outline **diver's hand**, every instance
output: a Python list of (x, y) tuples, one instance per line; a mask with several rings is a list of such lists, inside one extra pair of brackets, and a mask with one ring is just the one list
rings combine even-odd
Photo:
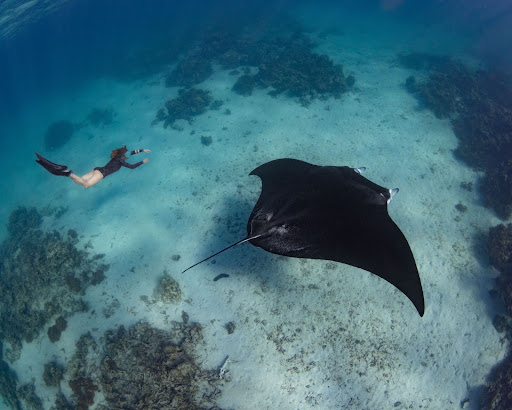
[(147, 153), (151, 152), (151, 150), (147, 149), (142, 150)]
[(148, 162), (148, 158), (145, 158), (143, 161), (143, 163), (147, 163)]

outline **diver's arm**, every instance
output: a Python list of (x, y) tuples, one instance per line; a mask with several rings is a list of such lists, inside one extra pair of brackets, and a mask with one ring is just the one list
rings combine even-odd
[(144, 163), (143, 161), (138, 162), (134, 164), (126, 163), (128, 162), (123, 161), (122, 164), (123, 166), (128, 168), (130, 169), (134, 169), (138, 167)]
[(130, 152), (130, 155), (134, 155), (137, 154), (141, 152), (145, 152), (148, 153), (152, 151), (148, 149), (136, 149), (138, 150), (134, 150)]

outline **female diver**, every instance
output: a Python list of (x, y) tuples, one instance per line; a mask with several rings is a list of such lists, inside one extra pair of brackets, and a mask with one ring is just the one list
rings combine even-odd
[[(85, 188), (88, 188), (98, 183), (99, 181), (117, 171), (122, 167), (126, 167), (132, 169), (134, 169), (145, 163), (149, 162), (147, 158), (137, 163), (133, 164), (126, 162), (127, 157), (124, 155), (129, 151), (124, 144), (122, 147), (112, 150), (110, 157), (111, 159), (105, 166), (96, 168), (81, 177), (75, 174), (65, 165), (56, 164), (48, 160), (37, 153), (35, 153), (38, 159), (36, 161), (47, 170), (54, 175), (70, 177), (75, 183), (81, 185)], [(130, 152), (130, 156), (143, 152), (147, 153), (152, 152), (148, 149), (138, 149)]]

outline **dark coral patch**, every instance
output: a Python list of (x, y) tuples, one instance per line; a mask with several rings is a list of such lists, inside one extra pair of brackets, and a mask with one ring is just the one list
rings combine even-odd
[(273, 59), (264, 59), (263, 63), (259, 65), (259, 72), (256, 76), (257, 82), (264, 87), (272, 87), (270, 95), (276, 95), (286, 92), (293, 96), (298, 97), (303, 104), (307, 105), (312, 99), (320, 97), (326, 98), (330, 96), (338, 98), (349, 89), (341, 65), (335, 65), (328, 56), (312, 53), (308, 46), (293, 42), (278, 51), (277, 56)]
[[(219, 378), (217, 371), (202, 370), (195, 361), (193, 351), (194, 345), (201, 341), (201, 327), (197, 324), (173, 324), (174, 331), (170, 332), (150, 327), (147, 323), (142, 322), (128, 329), (121, 327), (116, 330), (108, 331), (105, 335), (105, 355), (101, 362), (101, 387), (110, 408), (210, 408), (219, 392), (215, 385)], [(140, 386), (144, 386), (144, 394), (140, 394)], [(200, 388), (203, 394), (198, 396)]]
[(213, 141), (211, 136), (201, 136), (201, 143), (202, 145), (207, 146), (211, 145), (212, 141)]
[[(0, 307), (0, 339), (8, 341), (11, 345), (15, 357), (19, 352), (22, 340), (31, 343), (56, 316), (68, 317), (76, 312), (88, 310), (87, 305), (80, 297), (88, 286), (98, 280), (93, 273), (99, 271), (103, 272), (109, 267), (99, 263), (100, 255), (89, 257), (88, 253), (75, 247), (78, 233), (61, 235), (58, 231), (48, 232), (41, 230), (42, 216), (36, 209), (19, 207), (10, 214), (8, 226), (9, 236), (0, 246), (0, 268), (2, 279), (0, 283), (0, 293), (2, 300)], [(49, 337), (56, 342), (63, 329), (62, 318), (55, 327), (50, 326)]]
[(164, 120), (164, 127), (174, 124), (175, 121), (179, 119), (184, 119), (190, 121), (194, 117), (206, 112), (213, 100), (210, 92), (207, 90), (191, 88), (192, 89), (180, 89), (178, 97), (167, 101), (165, 105), (167, 113), (162, 109), (159, 110), (153, 124)]
[(29, 231), (37, 229), (42, 223), (42, 217), (40, 213), (34, 208), (28, 208), (21, 206), (12, 211), (10, 215), (7, 228), (10, 235), (15, 238), (20, 238), (27, 234)]
[(481, 187), (484, 197), (486, 206), (493, 208), (500, 219), (507, 220), (512, 214), (512, 160), (509, 160), (498, 163), (494, 168), (488, 170), (483, 179), (482, 187)]
[(193, 54), (181, 61), (177, 66), (166, 78), (165, 83), (166, 87), (177, 86), (184, 86), (189, 87), (200, 83), (205, 80), (213, 74), (213, 69), (209, 59), (199, 54)]
[(493, 370), (490, 377), (485, 386), (485, 391), (482, 402), (482, 409), (503, 410), (507, 410), (512, 408), (512, 352), (507, 355), (504, 361), (497, 366)]
[[(337, 65), (326, 55), (317, 54), (312, 51), (313, 43), (300, 32), (295, 32), (286, 39), (281, 38), (270, 32), (264, 34), (252, 35), (248, 33), (229, 33), (219, 30), (211, 32), (199, 42), (195, 51), (183, 60), (167, 78), (166, 85), (178, 85), (191, 86), (199, 83), (211, 74), (211, 64), (216, 63), (227, 69), (244, 68), (245, 74), (239, 78), (233, 87), (233, 91), (245, 96), (251, 95), (254, 87), (271, 88), (269, 94), (275, 96), (285, 92), (299, 100), (303, 105), (307, 105), (315, 98), (339, 97), (355, 84), (354, 75), (345, 76), (341, 65)], [(250, 66), (258, 69), (257, 74), (251, 74)]]
[(493, 208), (501, 219), (508, 219), (512, 214), (512, 161), (509, 156), (512, 151), (512, 81), (510, 77), (502, 73), (483, 70), (473, 70), (456, 61), (444, 57), (437, 60), (430, 56), (425, 64), (420, 64), (421, 58), (417, 57), (411, 59), (415, 63), (408, 65), (415, 68), (426, 67), (430, 69), (425, 79), (417, 81), (409, 77), (406, 81), (406, 88), (417, 96), (423, 104), (439, 118), (450, 118), (455, 134), (458, 139), (458, 146), (455, 152), (456, 156), (471, 166), (486, 172), (482, 191), (487, 206)]
[(54, 343), (60, 340), (61, 334), (67, 327), (67, 321), (61, 316), (59, 316), (56, 320), (54, 325), (49, 328), (47, 333), (50, 341)]
[(489, 232), (487, 243), (487, 251), (489, 256), (489, 260), (492, 265), (502, 273), (512, 275), (512, 224), (504, 225), (499, 223), (499, 225), (492, 227)]
[(14, 409), (21, 409), (22, 407), (16, 389), (18, 379), (16, 374), (3, 359), (3, 344), (4, 343), (0, 342), (0, 393), (5, 401)]
[(44, 364), (43, 379), (44, 383), (48, 386), (53, 387), (59, 386), (59, 385), (63, 378), (65, 369), (54, 361)]
[(90, 378), (83, 377), (79, 377), (70, 381), (69, 385), (73, 393), (75, 400), (78, 409), (82, 409), (86, 410), (90, 406), (94, 404), (94, 398), (95, 392), (99, 390), (97, 384), (96, 386)]
[[(500, 273), (496, 281), (496, 289), (493, 293), (497, 294), (505, 306), (505, 313), (495, 316), (493, 324), (498, 332), (505, 333), (505, 337), (512, 342), (512, 224), (505, 225), (501, 224), (490, 229), (487, 244), (487, 250), (490, 262)], [(485, 386), (485, 392), (482, 404), (483, 408), (490, 409), (508, 409), (512, 408), (512, 350), (509, 344), (509, 349), (508, 354), (504, 361), (494, 368), (488, 381)]]

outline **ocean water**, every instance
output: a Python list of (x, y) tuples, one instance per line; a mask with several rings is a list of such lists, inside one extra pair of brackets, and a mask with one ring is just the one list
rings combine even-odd
[[(504, 2), (448, 1), (279, 1), (6, 1), (0, 4), (0, 133), (3, 149), (0, 266), (0, 408), (53, 409), (215, 408), (230, 409), (447, 409), (510, 408), (510, 398), (492, 396), (497, 366), (508, 356), (512, 307), (503, 305), (512, 261), (511, 241), (503, 241), (501, 265), (494, 260), (489, 229), (510, 222), (512, 160), (511, 30), (512, 8)], [(330, 261), (284, 257), (244, 242), (182, 274), (187, 267), (247, 236), (247, 220), (261, 192), (261, 179), (248, 174), (259, 165), (280, 158), (292, 158), (318, 165), (366, 167), (364, 176), (382, 187), (401, 189), (387, 208), (412, 249), (423, 287), (426, 310), (422, 318), (404, 294), (380, 277), (355, 267)], [(63, 176), (54, 176), (35, 162), (35, 152), (81, 176), (110, 161), (110, 152), (126, 144), (128, 150), (146, 149), (152, 152), (128, 155), (127, 163), (149, 160), (135, 169), (123, 168), (86, 189)]]

